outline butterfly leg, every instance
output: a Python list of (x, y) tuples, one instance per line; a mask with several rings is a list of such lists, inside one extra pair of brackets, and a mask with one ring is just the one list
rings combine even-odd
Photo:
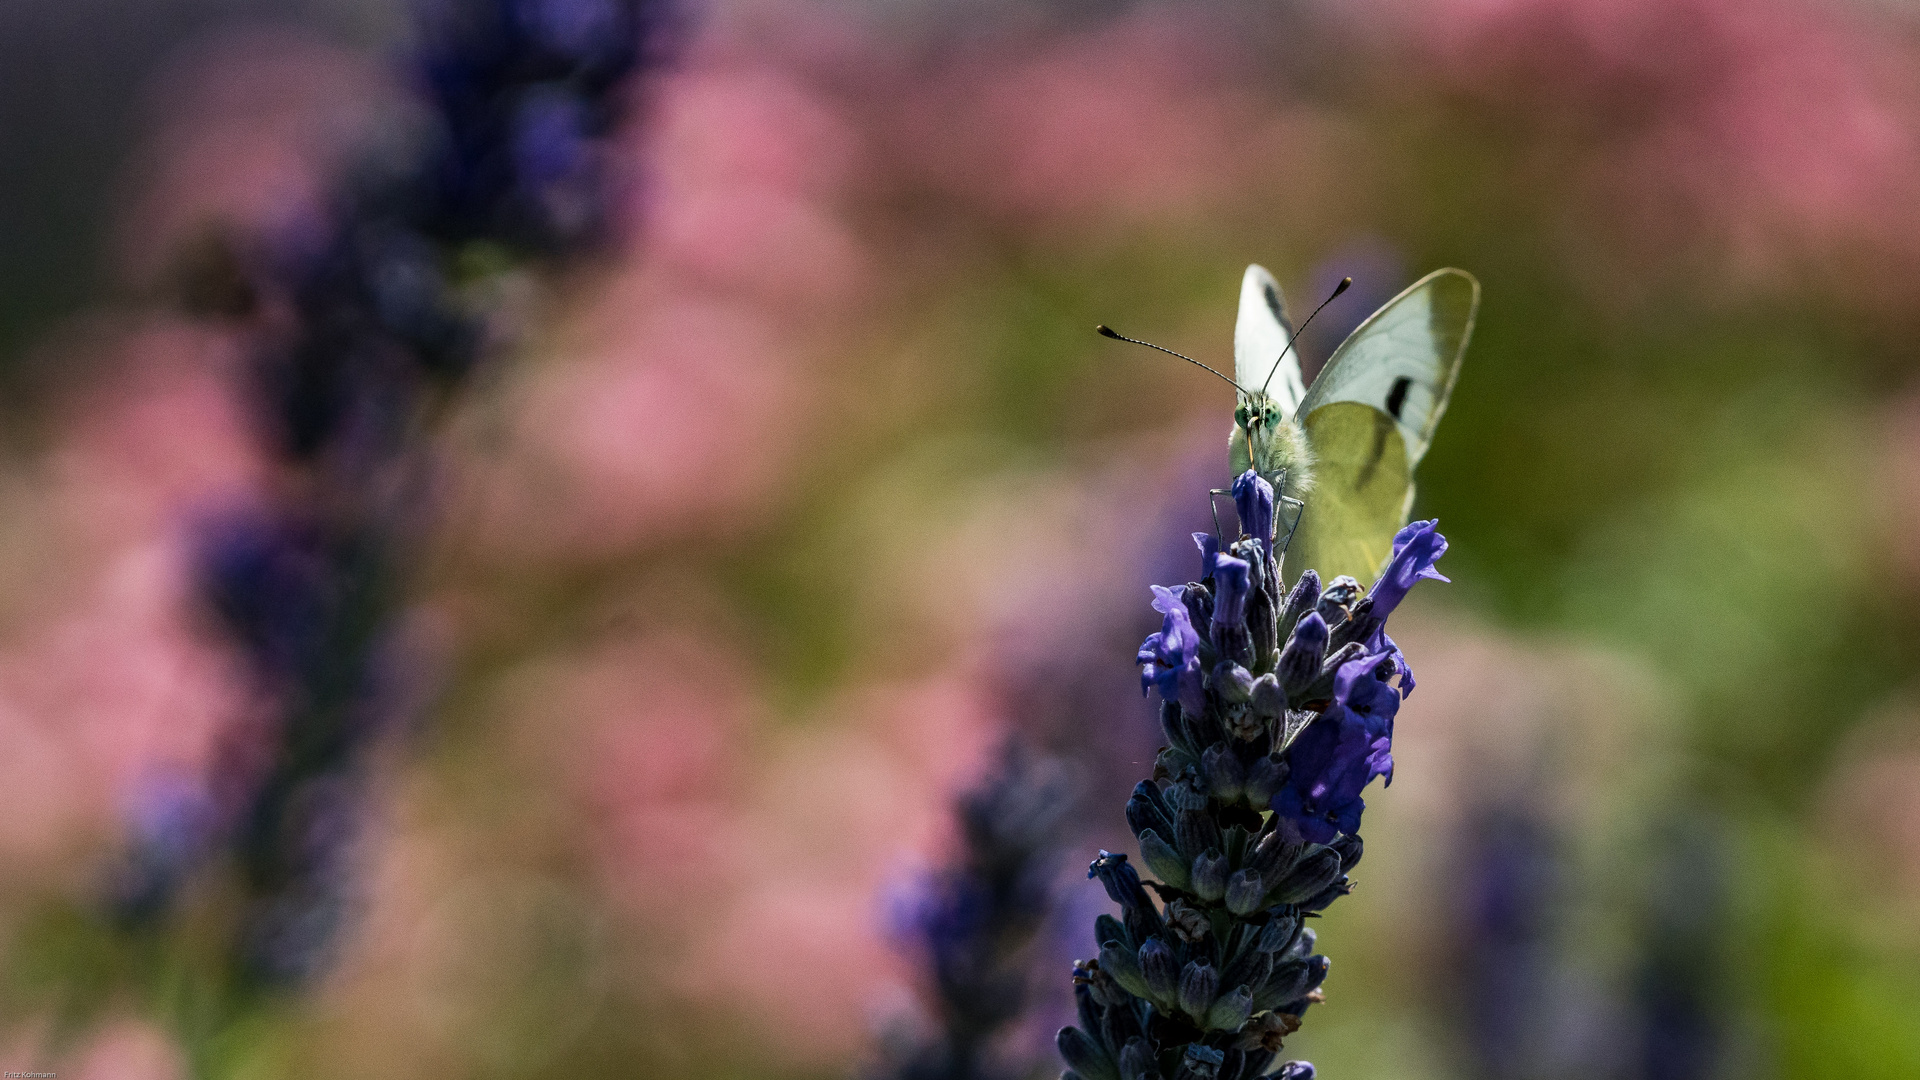
[(1232, 492), (1227, 489), (1209, 489), (1209, 505), (1212, 515), (1216, 540), (1223, 549), (1226, 545), (1219, 521), (1216, 497), (1225, 494), (1231, 496)]
[(1304, 501), (1293, 497), (1282, 496), (1279, 501), (1283, 508), (1290, 507), (1294, 509), (1294, 515), (1291, 522), (1287, 523), (1285, 540), (1280, 543), (1280, 553), (1284, 556), (1290, 547), (1290, 543), (1304, 516), (1306, 505)]
[[(1276, 494), (1276, 501), (1281, 512), (1278, 516), (1278, 524), (1285, 526), (1285, 539), (1279, 542), (1279, 551), (1282, 556), (1288, 551), (1292, 538), (1304, 515), (1305, 507), (1304, 500), (1285, 495), (1290, 470), (1281, 470), (1272, 481)], [(1285, 521), (1284, 510), (1289, 507), (1294, 509), (1293, 519), (1290, 523)]]

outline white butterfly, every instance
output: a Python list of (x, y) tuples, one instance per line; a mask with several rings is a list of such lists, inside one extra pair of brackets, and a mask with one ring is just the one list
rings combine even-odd
[(1244, 274), (1235, 338), (1237, 406), (1228, 449), (1235, 476), (1252, 466), (1273, 484), (1277, 495), (1305, 502), (1295, 513), (1285, 566), (1289, 579), (1311, 566), (1326, 580), (1343, 573), (1370, 583), (1390, 552), (1392, 537), (1407, 520), (1414, 494), (1412, 477), (1447, 406), (1476, 317), (1480, 288), (1472, 274), (1445, 268), (1425, 276), (1373, 313), (1338, 347), (1309, 388), (1304, 383), (1280, 291), (1271, 273), (1254, 264)]

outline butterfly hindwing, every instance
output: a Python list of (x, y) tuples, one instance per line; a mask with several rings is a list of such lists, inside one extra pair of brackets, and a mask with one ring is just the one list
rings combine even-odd
[(1308, 566), (1317, 570), (1324, 584), (1340, 574), (1351, 575), (1364, 585), (1372, 583), (1390, 551), (1392, 537), (1405, 522), (1413, 491), (1410, 465), (1399, 427), (1386, 412), (1355, 402), (1333, 402), (1317, 409), (1306, 419), (1305, 434), (1317, 457), (1316, 479), (1286, 553), (1283, 569), (1291, 582)]
[(1418, 464), (1447, 405), (1476, 316), (1480, 290), (1477, 280), (1462, 270), (1444, 269), (1431, 273), (1395, 297), (1361, 324), (1330, 357), (1299, 407), (1297, 419), (1306, 422), (1317, 409), (1334, 402), (1357, 402), (1387, 412), (1398, 424), (1410, 467)]
[(1413, 501), (1413, 472), (1426, 451), (1452, 391), (1477, 312), (1479, 283), (1463, 270), (1443, 269), (1423, 277), (1363, 322), (1334, 353), (1305, 395), (1296, 415), (1316, 461), (1316, 482), (1287, 552), (1285, 569), (1290, 580), (1310, 566), (1326, 581), (1344, 573), (1369, 584), (1382, 568), (1396, 532), (1405, 523)]
[(1234, 380), (1244, 393), (1265, 389), (1280, 407), (1282, 416), (1293, 416), (1306, 392), (1297, 355), (1287, 348), (1292, 336), (1292, 327), (1285, 314), (1284, 301), (1273, 275), (1256, 263), (1249, 266), (1244, 274), (1234, 341), (1235, 363)]

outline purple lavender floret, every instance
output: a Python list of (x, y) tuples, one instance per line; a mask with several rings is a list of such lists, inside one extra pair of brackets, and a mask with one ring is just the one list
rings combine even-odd
[(1304, 921), (1347, 893), (1361, 853), (1362, 792), (1379, 776), (1391, 781), (1393, 724), (1412, 677), (1384, 622), (1420, 578), (1445, 579), (1433, 567), (1447, 545), (1430, 520), (1411, 524), (1396, 536), (1385, 570), (1368, 593), (1350, 577), (1323, 584), (1311, 568), (1283, 595), (1274, 541), (1272, 487), (1249, 470), (1233, 486), (1242, 535), (1233, 540), (1197, 533), (1202, 581), (1152, 589), (1164, 623), (1139, 651), (1143, 686), (1159, 689), (1166, 739), (1151, 780), (1137, 785), (1125, 809), (1145, 864), (1159, 881), (1143, 882), (1125, 855), (1103, 852), (1090, 869), (1122, 910), (1095, 923), (1099, 957), (1075, 965), (1080, 1023), (1059, 1033), (1058, 1046), (1069, 1067), (1062, 1080), (1249, 1080), (1270, 1075), (1306, 1080), (1315, 1074), (1309, 1063), (1277, 1061), (1283, 1040), (1301, 1024), (1331, 966)]
[(1390, 750), (1393, 721), (1400, 699), (1396, 690), (1373, 674), (1385, 658), (1376, 654), (1343, 664), (1336, 678), (1335, 702), (1303, 731), (1288, 749), (1290, 772), (1287, 784), (1270, 801), (1275, 813), (1295, 823), (1304, 839), (1319, 844), (1331, 844), (1339, 834), (1358, 834), (1364, 805), (1360, 792), (1376, 777), (1385, 776), (1390, 784), (1393, 766)]
[(1270, 555), (1274, 526), (1274, 493), (1270, 484), (1250, 469), (1233, 483), (1232, 491), (1237, 513), (1242, 523), (1243, 532), (1260, 542)]
[(1196, 712), (1204, 707), (1204, 692), (1198, 658), (1201, 643), (1180, 590), (1154, 586), (1153, 608), (1164, 615), (1162, 630), (1148, 637), (1139, 651), (1137, 662), (1141, 667), (1142, 694), (1157, 688), (1164, 700), (1182, 702)]

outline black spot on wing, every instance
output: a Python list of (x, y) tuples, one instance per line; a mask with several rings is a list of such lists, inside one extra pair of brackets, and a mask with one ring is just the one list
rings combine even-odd
[(1276, 320), (1284, 324), (1286, 320), (1284, 315), (1280, 298), (1273, 284), (1269, 282), (1264, 285), (1263, 292), (1266, 303)]
[(1401, 412), (1405, 404), (1412, 380), (1405, 375), (1396, 379), (1390, 390), (1385, 403), (1385, 411), (1397, 421), (1401, 419)]

